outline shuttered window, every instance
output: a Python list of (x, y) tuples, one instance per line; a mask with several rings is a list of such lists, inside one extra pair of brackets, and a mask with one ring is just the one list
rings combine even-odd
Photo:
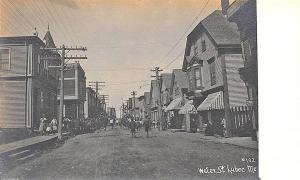
[(0, 70), (10, 70), (10, 49), (8, 48), (0, 48)]

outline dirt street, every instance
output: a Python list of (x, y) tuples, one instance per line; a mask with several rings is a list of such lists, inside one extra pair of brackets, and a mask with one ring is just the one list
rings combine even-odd
[(111, 130), (109, 127), (107, 131), (101, 131), (89, 134), (80, 135), (68, 140), (64, 145), (33, 160), (27, 162), (16, 167), (3, 175), (4, 179), (8, 178), (27, 179), (218, 179), (251, 179), (255, 179), (258, 173), (257, 160), (258, 155), (257, 151), (226, 144), (215, 143), (199, 139), (195, 134), (163, 132), (152, 130), (150, 134), (150, 138), (146, 138), (146, 134), (142, 131), (138, 132), (136, 138), (131, 138), (129, 130), (120, 128)]

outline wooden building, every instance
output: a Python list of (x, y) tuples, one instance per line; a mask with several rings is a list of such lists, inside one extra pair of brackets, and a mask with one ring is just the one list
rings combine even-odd
[(144, 109), (144, 118), (151, 118), (151, 109), (150, 104), (151, 106), (150, 101), (150, 92), (144, 92), (144, 99), (143, 103)]
[(188, 87), (188, 81), (187, 74), (180, 69), (173, 69), (172, 73), (170, 89), (170, 95), (171, 101), (168, 105), (164, 110), (164, 111), (168, 113), (168, 117), (170, 118), (170, 128), (175, 129), (180, 129), (185, 128), (184, 123), (184, 116), (178, 113), (181, 107), (184, 105), (185, 101), (185, 94), (187, 93)]
[[(39, 120), (44, 113), (48, 119), (50, 119), (57, 115), (57, 90), (58, 84), (57, 71), (54, 69), (51, 70), (48, 66), (59, 62), (59, 55), (55, 53), (49, 52), (44, 50), (40, 50), (41, 47), (55, 47), (50, 31), (48, 30), (43, 42), (39, 37), (35, 36), (2, 37), (0, 37), (0, 102), (1, 100), (0, 107), (1, 111), (0, 120), (0, 128), (21, 128), (33, 130), (39, 128)], [(49, 61), (43, 59), (44, 56), (57, 58), (57, 60)]]
[[(64, 113), (65, 117), (69, 118), (75, 121), (75, 125), (78, 126), (79, 124), (79, 119), (83, 119), (84, 117), (84, 103), (86, 99), (86, 79), (84, 70), (82, 68), (78, 62), (74, 62), (76, 63), (71, 63), (66, 65), (66, 70), (64, 74)], [(58, 101), (59, 99), (59, 94), (58, 96)]]
[(220, 124), (224, 117), (229, 129), (232, 121), (230, 113), (231, 109), (235, 107), (245, 106), (247, 99), (247, 89), (239, 73), (239, 69), (244, 67), (244, 62), (242, 56), (242, 51), (240, 41), (240, 37), (235, 24), (229, 22), (222, 13), (222, 11), (216, 10), (200, 22), (187, 37), (186, 49), (182, 69), (188, 74), (189, 88), (188, 97), (199, 112), (200, 121), (197, 120), (201, 130), (201, 124), (211, 122), (215, 127), (220, 125)]
[[(244, 61), (244, 67), (240, 69), (240, 73), (242, 78), (245, 83), (247, 88), (248, 96), (247, 105), (254, 108), (255, 116), (252, 121), (253, 121), (253, 127), (256, 132), (258, 128), (258, 111), (257, 113), (258, 107), (258, 88), (257, 55), (257, 25), (256, 4), (256, 0), (236, 0), (228, 7), (225, 5), (228, 5), (228, 0), (221, 0), (225, 6), (221, 7), (227, 14), (228, 20), (237, 24), (240, 35), (242, 50)], [(256, 139), (257, 134), (252, 136)]]
[(88, 87), (86, 89), (86, 98), (84, 104), (84, 118), (93, 118), (99, 115), (104, 112), (103, 105), (102, 107), (102, 102), (99, 96), (97, 96), (95, 91), (92, 88)]
[(160, 95), (159, 82), (156, 80), (151, 80), (150, 95), (150, 109), (151, 115), (150, 115), (152, 123), (156, 126), (155, 127), (158, 125), (159, 121), (159, 107)]
[(161, 76), (161, 97), (162, 111), (162, 116), (163, 128), (166, 128), (167, 126), (167, 124), (170, 120), (169, 113), (168, 113), (165, 111), (164, 110), (169, 104), (171, 101), (171, 97), (170, 93), (171, 89), (171, 85), (172, 73), (162, 73)]

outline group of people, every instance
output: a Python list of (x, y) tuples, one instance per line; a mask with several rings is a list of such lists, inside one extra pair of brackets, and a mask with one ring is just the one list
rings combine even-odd
[(40, 122), (39, 131), (41, 135), (48, 135), (57, 133), (58, 129), (58, 122), (56, 118), (57, 117), (53, 117), (53, 119), (49, 122), (44, 114), (43, 114), (40, 120)]
[(129, 128), (131, 132), (131, 136), (134, 137), (135, 137), (136, 133), (137, 130), (138, 132), (143, 123), (145, 130), (145, 131), (147, 135), (148, 138), (149, 136), (149, 132), (151, 125), (151, 120), (150, 122), (149, 118), (146, 118), (143, 122), (142, 124), (140, 121), (136, 121), (135, 119), (128, 118), (129, 126)]

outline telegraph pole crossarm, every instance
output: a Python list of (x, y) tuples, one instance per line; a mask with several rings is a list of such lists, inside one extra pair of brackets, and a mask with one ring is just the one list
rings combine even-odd
[(46, 47), (41, 47), (40, 50), (56, 51), (55, 52), (61, 51), (60, 56), (61, 57), (41, 57), (42, 60), (59, 60), (60, 58), (60, 65), (58, 66), (50, 66), (48, 67), (55, 68), (59, 68), (60, 72), (60, 86), (59, 91), (60, 89), (59, 98), (60, 96), (59, 114), (58, 133), (58, 139), (61, 140), (62, 138), (62, 126), (64, 114), (63, 115), (64, 107), (64, 72), (66, 69), (65, 63), (66, 65), (65, 59), (71, 60), (74, 59), (87, 59), (87, 57), (85, 56), (64, 56), (66, 55), (66, 51), (87, 51), (87, 48), (85, 47), (67, 47), (64, 45), (62, 45), (62, 46), (58, 48)]

